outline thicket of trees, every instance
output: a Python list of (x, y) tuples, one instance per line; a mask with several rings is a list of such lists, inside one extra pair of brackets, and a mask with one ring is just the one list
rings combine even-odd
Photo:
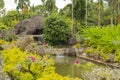
[[(16, 9), (17, 10), (21, 12), (23, 14), (27, 12), (30, 13), (35, 13), (47, 16), (53, 13), (58, 13), (62, 15), (66, 15), (67, 17), (75, 19), (74, 20), (74, 25), (76, 25), (76, 23), (80, 23), (80, 24), (85, 26), (86, 23), (88, 28), (88, 26), (99, 25), (97, 26), (111, 25), (120, 23), (120, 18), (119, 20), (120, 14), (120, 9), (119, 11), (120, 5), (119, 7), (120, 1), (120, 0), (95, 0), (97, 1), (91, 0), (71, 0), (71, 3), (66, 5), (62, 10), (61, 8), (58, 12), (58, 9), (56, 5), (56, 0), (41, 0), (42, 4), (43, 5), (31, 6), (30, 5), (30, 0), (14, 0), (17, 6)], [(4, 7), (4, 1), (2, 0), (0, 2), (1, 6), (0, 4), (0, 9), (3, 9)], [(1, 13), (3, 12), (2, 10)], [(26, 6), (28, 7), (25, 7)]]

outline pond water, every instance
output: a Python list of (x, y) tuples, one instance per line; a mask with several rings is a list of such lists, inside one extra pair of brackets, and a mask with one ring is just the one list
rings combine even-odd
[(67, 56), (56, 56), (54, 57), (55, 61), (56, 73), (57, 73), (63, 76), (67, 76), (68, 75), (72, 77), (83, 77), (81, 75), (81, 71), (82, 71), (81, 67), (77, 67), (75, 64), (75, 60), (77, 59), (80, 64), (85, 64), (88, 62), (85, 60), (83, 60), (77, 57)]

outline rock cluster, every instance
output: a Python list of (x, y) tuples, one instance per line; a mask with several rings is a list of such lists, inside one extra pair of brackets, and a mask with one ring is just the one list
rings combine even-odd
[(23, 35), (30, 35), (42, 33), (43, 27), (43, 23), (44, 17), (39, 15), (36, 15), (30, 18), (31, 19), (24, 20), (18, 23), (15, 27), (14, 31), (16, 34)]

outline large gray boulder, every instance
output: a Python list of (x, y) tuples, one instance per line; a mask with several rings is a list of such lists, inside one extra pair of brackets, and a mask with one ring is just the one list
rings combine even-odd
[(71, 56), (76, 56), (76, 49), (72, 47), (71, 46), (68, 50), (68, 55)]
[(71, 36), (70, 36), (68, 40), (68, 44), (71, 45), (77, 44), (77, 41), (75, 37)]
[(44, 17), (39, 15), (36, 15), (34, 16), (29, 19), (24, 20), (18, 23), (15, 27), (14, 31), (16, 34), (23, 35), (29, 35), (42, 33), (43, 27), (43, 21)]

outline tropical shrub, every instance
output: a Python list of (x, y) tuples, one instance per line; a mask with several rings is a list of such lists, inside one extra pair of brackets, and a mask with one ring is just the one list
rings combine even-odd
[(44, 38), (45, 42), (46, 42), (53, 45), (64, 44), (66, 44), (68, 40), (68, 38), (70, 35), (71, 31), (70, 24), (71, 24), (70, 20), (66, 17), (55, 14), (52, 15), (47, 18), (46, 18), (45, 22), (44, 33)]
[(10, 10), (12, 11), (9, 11), (1, 17), (0, 22), (1, 22), (6, 26), (8, 27), (6, 28), (14, 28), (14, 27), (19, 21), (30, 18), (32, 16), (36, 14), (32, 12), (30, 12), (28, 13), (23, 16), (20, 12), (14, 10)]
[(8, 28), (13, 28), (19, 20), (18, 17), (20, 16), (18, 12), (13, 10), (11, 11), (9, 11), (1, 17), (1, 22), (5, 24)]
[[(85, 29), (83, 29), (82, 34), (83, 37), (85, 41), (84, 44), (87, 46), (89, 46), (96, 50), (97, 49), (102, 57), (105, 57), (103, 58), (107, 60), (111, 59), (109, 57), (109, 55), (119, 56), (115, 54), (117, 54), (117, 50), (119, 49), (120, 45), (120, 34), (119, 36), (120, 32), (120, 25), (116, 26), (112, 26), (114, 27), (109, 26), (103, 27), (102, 28), (98, 27), (92, 27)], [(93, 53), (95, 53), (94, 51)]]
[(120, 50), (118, 49), (116, 53), (116, 55), (114, 59), (114, 61), (119, 62), (120, 62)]
[(17, 36), (12, 29), (3, 30), (5, 29), (1, 30), (0, 34), (0, 38), (6, 41), (9, 41), (10, 42), (17, 39)]
[(4, 49), (2, 47), (3, 44), (7, 44), (9, 42), (3, 41), (5, 40), (0, 39), (0, 50)]
[(6, 44), (7, 42), (1, 39), (0, 40), (0, 45)]
[(81, 49), (81, 45), (78, 43), (74, 45), (74, 47), (79, 49), (80, 47)]
[(34, 43), (34, 38), (33, 40), (32, 36), (24, 36), (26, 37), (21, 37), (17, 39), (16, 44), (16, 46), (20, 48), (22, 50), (26, 50), (28, 46)]
[(4, 30), (8, 29), (6, 25), (4, 25), (1, 21), (0, 23), (0, 33), (3, 29)]
[(90, 71), (87, 71), (87, 70), (82, 73), (83, 80), (93, 80), (91, 79), (100, 80), (119, 80), (120, 78), (119, 74), (120, 76), (120, 70), (118, 69), (109, 68), (105, 67), (107, 68), (103, 67), (92, 67)]
[(108, 67), (109, 66), (95, 65), (94, 63), (88, 62), (84, 64), (85, 65), (81, 64), (79, 65), (82, 70), (81, 73), (80, 73), (83, 80), (94, 80), (92, 79), (99, 80), (119, 80), (120, 78), (119, 74), (120, 76), (120, 69)]
[(48, 59), (50, 58), (47, 56), (42, 57), (35, 54), (32, 54), (25, 51), (21, 51), (19, 48), (13, 47), (15, 48), (4, 50), (3, 49), (2, 53), (4, 64), (3, 63), (4, 68), (3, 69), (10, 78), (14, 78), (16, 80), (26, 80), (30, 79), (28, 80), (36, 79), (40, 77), (41, 77), (42, 73), (46, 71), (48, 71), (45, 73), (52, 73), (54, 70), (54, 66), (53, 68), (54, 63), (52, 59)]
[(21, 49), (21, 50), (30, 52), (31, 53), (36, 53), (42, 56), (42, 55), (46, 55), (43, 53), (45, 53), (45, 49), (50, 47), (46, 46), (48, 45), (38, 45), (37, 42), (35, 42), (32, 36), (23, 36), (25, 37), (20, 37), (20, 38), (16, 40), (14, 44)]

